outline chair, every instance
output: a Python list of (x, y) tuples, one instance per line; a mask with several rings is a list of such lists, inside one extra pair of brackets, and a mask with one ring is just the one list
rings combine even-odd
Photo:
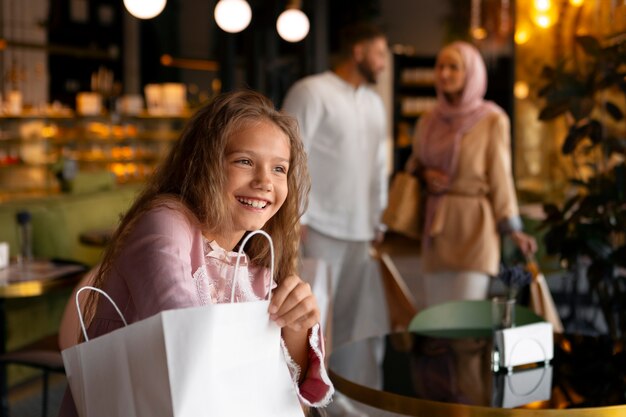
[(416, 302), (400, 273), (396, 267), (392, 259), (386, 252), (378, 252), (374, 253), (374, 257), (378, 259), (387, 304), (389, 313), (390, 324), (392, 331), (401, 331), (406, 330), (410, 322), (417, 312)]
[[(425, 309), (419, 312), (409, 323), (408, 330), (436, 337), (473, 337), (488, 336), (492, 334), (491, 300), (461, 300), (442, 303)], [(515, 325), (522, 325), (546, 321), (525, 306), (515, 305)]]
[[(65, 308), (61, 321), (58, 335), (53, 335), (39, 342), (16, 351), (6, 353), (0, 356), (0, 362), (5, 366), (11, 364), (33, 367), (41, 370), (43, 383), (42, 392), (42, 416), (46, 417), (48, 409), (48, 395), (49, 377), (51, 373), (65, 373), (61, 351), (77, 343), (79, 334), (78, 317), (74, 301), (76, 292), (82, 286), (89, 285), (95, 276), (96, 269), (93, 268), (83, 276), (78, 284), (75, 288)], [(82, 292), (81, 297), (88, 293)]]

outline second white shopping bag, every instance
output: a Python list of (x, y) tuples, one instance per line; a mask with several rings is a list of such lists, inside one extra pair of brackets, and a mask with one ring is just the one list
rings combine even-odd
[(165, 311), (149, 318), (64, 350), (63, 355), (68, 382), (80, 417), (144, 417), (261, 416), (302, 416), (303, 412), (281, 348), (279, 327), (268, 318), (269, 300), (251, 302), (224, 304)]

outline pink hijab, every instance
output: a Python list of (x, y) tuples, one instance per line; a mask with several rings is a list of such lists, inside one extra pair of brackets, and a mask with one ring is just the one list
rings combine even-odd
[[(425, 116), (422, 121), (419, 156), (421, 164), (425, 167), (442, 171), (452, 179), (456, 174), (459, 156), (461, 140), (465, 133), (484, 117), (494, 111), (498, 111), (499, 107), (494, 103), (483, 100), (487, 86), (487, 74), (485, 64), (478, 50), (472, 45), (465, 42), (457, 41), (448, 45), (444, 49), (453, 48), (461, 55), (466, 75), (465, 84), (459, 104), (455, 105), (450, 104), (441, 90), (437, 87), (437, 104), (431, 113)], [(427, 246), (430, 235), (429, 231), (440, 196), (429, 195), (426, 208), (425, 243)]]

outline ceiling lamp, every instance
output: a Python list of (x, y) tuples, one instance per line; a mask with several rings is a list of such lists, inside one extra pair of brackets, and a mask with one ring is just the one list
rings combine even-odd
[(123, 0), (124, 5), (130, 14), (135, 17), (141, 19), (149, 19), (153, 18), (161, 13), (165, 7), (166, 3), (166, 0)]
[(308, 17), (300, 9), (300, 0), (293, 0), (288, 3), (285, 11), (281, 13), (277, 20), (276, 27), (281, 38), (289, 42), (298, 42), (305, 38), (309, 31), (310, 25)]
[(250, 24), (252, 13), (249, 4), (244, 0), (219, 0), (214, 11), (214, 15), (217, 25), (223, 30), (230, 33), (238, 33), (245, 29)]

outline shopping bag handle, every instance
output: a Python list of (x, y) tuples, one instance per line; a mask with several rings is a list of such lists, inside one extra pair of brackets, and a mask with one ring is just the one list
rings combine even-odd
[(126, 327), (128, 325), (125, 319), (120, 310), (116, 304), (106, 292), (98, 288), (91, 286), (83, 286), (76, 292), (75, 301), (79, 319), (79, 322), (83, 333), (85, 341), (89, 340), (86, 330), (83, 317), (80, 306), (79, 295), (82, 291), (87, 290), (92, 290), (97, 292), (104, 296), (108, 299), (115, 309)]
[(237, 283), (237, 275), (239, 268), (241, 256), (242, 256), (244, 247), (250, 238), (255, 235), (259, 234), (267, 238), (269, 242), (270, 248), (271, 261), (270, 268), (270, 278), (268, 294), (267, 300), (271, 302), (271, 293), (272, 285), (274, 274), (274, 250), (272, 238), (269, 234), (262, 230), (255, 230), (248, 234), (243, 240), (239, 248), (238, 255), (234, 271), (230, 302), (232, 303), (234, 302), (235, 290)]
[(534, 279), (535, 281), (540, 273), (540, 272), (538, 263), (534, 255), (530, 254), (532, 255), (527, 255), (525, 256), (526, 262), (526, 269), (531, 273), (533, 281)]

